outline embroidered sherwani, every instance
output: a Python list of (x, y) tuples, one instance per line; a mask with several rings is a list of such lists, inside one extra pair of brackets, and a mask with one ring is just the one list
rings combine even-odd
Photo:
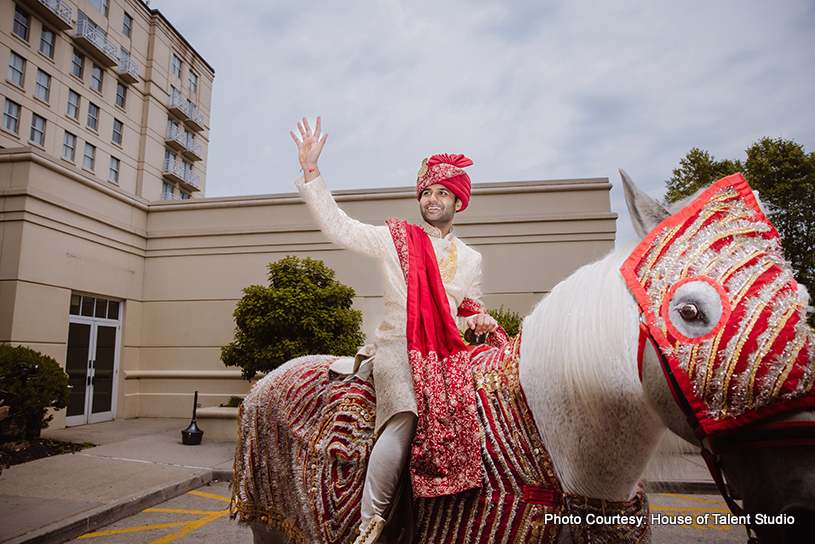
[[(302, 176), (295, 183), (325, 236), (333, 242), (348, 249), (377, 259), (383, 280), (385, 315), (374, 336), (375, 359), (373, 373), (377, 397), (375, 429), (378, 434), (382, 427), (394, 414), (407, 411), (417, 413), (412, 371), (408, 360), (406, 334), (407, 318), (407, 285), (391, 233), (387, 226), (375, 226), (357, 221), (347, 216), (337, 205), (321, 176), (307, 183)], [(442, 239), (439, 230), (425, 223), (421, 225), (428, 234), (439, 262), (446, 263), (454, 244), (457, 253), (455, 275), (444, 285), (450, 309), (460, 328), (464, 328), (464, 319), (456, 317), (457, 309), (467, 297), (481, 304), (481, 255), (466, 245), (450, 233)]]

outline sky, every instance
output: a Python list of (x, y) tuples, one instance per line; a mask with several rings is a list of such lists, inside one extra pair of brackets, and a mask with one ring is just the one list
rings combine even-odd
[(422, 159), (438, 153), (464, 154), (475, 162), (467, 170), (474, 182), (607, 178), (612, 182), (611, 210), (619, 214), (617, 243), (633, 239), (618, 172), (621, 167), (651, 196), (661, 200), (672, 171), (694, 146), (719, 159), (745, 159), (745, 150), (762, 137), (790, 139), (815, 152), (815, 0), (614, 0), (355, 0), (306, 2), (271, 0), (151, 0), (150, 9), (159, 9), (215, 71), (211, 109), (206, 188), (207, 197), (290, 193), (300, 172), (295, 145), (289, 133), (305, 115), (312, 124), (319, 114), (328, 138), (319, 166), (330, 189), (359, 189), (413, 185)]

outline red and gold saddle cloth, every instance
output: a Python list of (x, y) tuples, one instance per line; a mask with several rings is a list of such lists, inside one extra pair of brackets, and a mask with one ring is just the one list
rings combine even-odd
[[(293, 360), (259, 382), (241, 406), (233, 488), (234, 513), (244, 522), (257, 522), (284, 533), (295, 544), (321, 542), (332, 544), (353, 543), (368, 455), (374, 442), (375, 399), (373, 385), (354, 376), (340, 377), (329, 372), (333, 357), (313, 356)], [(647, 502), (642, 494), (623, 504), (564, 495), (523, 394), (518, 375), (520, 336), (500, 348), (477, 347), (472, 356), (478, 418), (482, 430), (479, 447), (482, 464), (482, 487), (450, 496), (415, 499), (416, 521), (414, 543), (555, 543), (558, 532), (566, 523), (577, 542), (650, 542)], [(612, 523), (598, 523), (606, 517)]]

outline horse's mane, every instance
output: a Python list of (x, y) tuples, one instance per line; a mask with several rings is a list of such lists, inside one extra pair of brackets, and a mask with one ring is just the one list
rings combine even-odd
[(519, 370), (521, 384), (544, 442), (551, 456), (564, 489), (570, 493), (612, 500), (629, 500), (636, 491), (636, 482), (664, 426), (648, 405), (637, 373), (637, 352), (639, 331), (637, 302), (629, 290), (619, 269), (636, 244), (632, 243), (612, 252), (601, 260), (583, 267), (557, 285), (534, 309), (524, 321)]
[(531, 382), (550, 379), (555, 373), (567, 386), (567, 392), (571, 404), (589, 408), (588, 415), (593, 426), (608, 425), (608, 414), (603, 414), (603, 407), (591, 401), (600, 383), (606, 383), (609, 379), (629, 381), (633, 376), (636, 380), (636, 354), (638, 335), (637, 304), (625, 283), (619, 269), (636, 244), (631, 243), (610, 253), (600, 260), (581, 268), (554, 287), (552, 291), (539, 302), (523, 323), (523, 342), (532, 358), (527, 358), (521, 370), (522, 377)]

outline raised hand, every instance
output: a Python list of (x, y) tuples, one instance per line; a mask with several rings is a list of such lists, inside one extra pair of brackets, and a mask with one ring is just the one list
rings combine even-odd
[(305, 116), (302, 121), (298, 123), (298, 127), (300, 134), (300, 139), (292, 130), (290, 133), (298, 148), (298, 158), (305, 175), (306, 182), (316, 178), (319, 174), (317, 163), (323, 147), (327, 138), (327, 134), (321, 134), (321, 119), (318, 115), (316, 122), (316, 127), (313, 133)]

